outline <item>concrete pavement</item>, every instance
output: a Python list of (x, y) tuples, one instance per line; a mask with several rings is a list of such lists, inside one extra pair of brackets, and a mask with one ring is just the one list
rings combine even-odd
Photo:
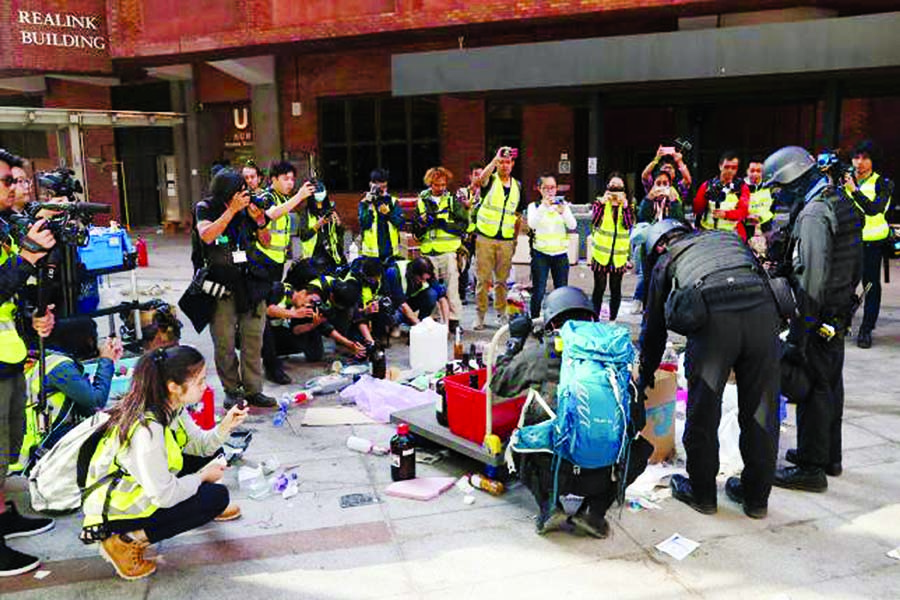
[[(276, 495), (256, 502), (237, 488), (236, 469), (230, 469), (225, 481), (244, 511), (240, 521), (210, 525), (158, 545), (161, 564), (156, 574), (139, 582), (122, 582), (97, 554), (96, 547), (78, 543), (79, 516), (60, 517), (54, 532), (11, 542), (12, 547), (41, 556), (50, 575), (38, 580), (32, 574), (0, 581), (0, 593), (9, 598), (232, 598), (468, 598), (472, 597), (667, 598), (900, 598), (900, 562), (885, 555), (900, 544), (900, 396), (896, 371), (900, 356), (900, 285), (887, 285), (873, 349), (863, 351), (847, 340), (844, 475), (830, 479), (827, 494), (812, 494), (774, 489), (765, 521), (750, 520), (721, 493), (716, 516), (703, 516), (671, 499), (660, 501), (661, 509), (638, 512), (611, 510), (612, 536), (602, 541), (560, 533), (539, 537), (532, 531), (536, 505), (521, 485), (498, 499), (478, 492), (475, 505), (467, 506), (456, 488), (428, 503), (389, 497), (382, 492), (390, 480), (388, 459), (349, 452), (343, 444), (351, 433), (385, 444), (393, 431), (386, 425), (299, 427), (300, 408), (293, 409), (290, 417), (298, 432), (272, 426), (272, 413), (254, 412), (247, 425), (256, 431), (246, 459), (254, 462), (276, 456), (282, 464), (299, 464), (300, 493), (287, 501)], [(149, 235), (151, 267), (138, 271), (140, 288), (158, 285), (157, 294), (175, 302), (190, 279), (187, 239)], [(680, 563), (653, 547), (675, 532), (701, 543), (699, 548)], [(419, 474), (459, 476), (479, 466), (457, 455), (432, 465), (418, 464)], [(321, 373), (323, 365), (307, 365), (301, 357), (288, 360), (287, 369), (297, 382)], [(353, 493), (376, 494), (380, 504), (340, 509), (340, 496)], [(198, 346), (211, 363), (212, 349), (207, 331), (198, 336), (186, 323), (184, 342)], [(406, 366), (408, 352), (403, 343), (389, 349), (389, 364)], [(9, 482), (20, 508), (28, 506), (23, 481)], [(571, 282), (590, 288), (590, 275), (582, 268), (573, 270)], [(784, 428), (780, 452), (794, 446), (795, 429)], [(113, 275), (110, 296), (128, 285), (128, 275)], [(299, 387), (267, 385), (273, 396)], [(315, 406), (338, 405), (338, 398), (314, 399)], [(221, 403), (222, 391), (211, 368), (210, 380)], [(619, 321), (635, 326), (625, 304)], [(470, 304), (464, 326), (475, 316)], [(900, 268), (894, 267), (893, 279), (900, 282)], [(488, 338), (491, 330), (466, 340)]]

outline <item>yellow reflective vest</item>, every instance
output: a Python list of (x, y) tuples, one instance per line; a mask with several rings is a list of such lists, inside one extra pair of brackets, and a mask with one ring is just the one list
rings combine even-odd
[(555, 225), (553, 233), (541, 232), (535, 231), (533, 245), (534, 250), (539, 251), (548, 256), (556, 256), (568, 252), (568, 236), (565, 221), (562, 215), (554, 209), (544, 211), (542, 218)]
[[(890, 233), (886, 215), (890, 207), (890, 198), (886, 201), (882, 212), (875, 215), (869, 215), (864, 213), (865, 219), (862, 232), (862, 237), (864, 242), (869, 242), (880, 241), (886, 239)], [(878, 173), (873, 172), (868, 178), (858, 184), (859, 191), (871, 201), (875, 199), (876, 195), (876, 184), (880, 177)], [(849, 187), (847, 189), (848, 194), (852, 196)]]
[[(455, 253), (461, 244), (461, 237), (448, 232), (435, 223), (425, 233), (420, 243), (420, 251), (427, 255), (436, 255), (448, 253)], [(446, 190), (433, 209), (435, 214), (435, 221), (443, 221), (448, 224), (453, 222), (452, 214), (453, 206), (453, 196)], [(429, 212), (428, 202), (434, 204), (430, 190), (424, 190), (419, 197), (417, 207), (420, 217), (424, 218)]]
[[(386, 215), (381, 215), (373, 205), (368, 208), (374, 212), (372, 225), (362, 233), (362, 245), (361, 254), (367, 257), (380, 258), (378, 231), (378, 224), (380, 216), (386, 220), (387, 228), (393, 254), (396, 257), (401, 256), (398, 230)], [(397, 202), (392, 197), (392, 202)]]
[[(286, 259), (286, 252), (290, 242), (290, 214), (285, 214), (277, 219), (269, 222), (264, 229), (269, 232), (270, 236), (269, 243), (265, 245), (258, 241), (256, 243), (257, 249), (274, 262), (282, 265)], [(289, 200), (289, 198), (270, 188), (267, 193), (274, 206), (279, 206)]]
[(504, 187), (497, 173), (491, 175), (491, 186), (477, 209), (476, 224), (476, 229), (479, 233), (492, 238), (496, 237), (499, 231), (503, 239), (513, 239), (515, 235), (515, 226), (517, 219), (516, 212), (520, 202), (520, 183), (516, 180), (511, 178), (511, 186), (508, 198), (505, 196)]
[[(627, 263), (630, 250), (629, 231), (624, 225), (624, 207), (618, 207), (618, 211), (614, 211), (608, 204), (604, 209), (604, 213), (599, 227), (595, 227), (592, 233), (592, 258), (595, 264), (603, 266), (611, 266), (617, 269), (621, 268)], [(619, 212), (614, 223), (613, 219), (613, 212)]]
[[(117, 428), (112, 428), (103, 435), (90, 462), (85, 484), (88, 488), (102, 478), (121, 470), (120, 475), (97, 487), (86, 496), (83, 504), (84, 517), (83, 527), (89, 527), (103, 523), (104, 515), (108, 520), (137, 519), (150, 516), (159, 508), (132, 475), (121, 469), (118, 458), (126, 449), (137, 427), (144, 426), (136, 421), (130, 428), (125, 446), (120, 445)], [(183, 468), (183, 449), (188, 442), (187, 434), (181, 421), (184, 416), (182, 411), (168, 427), (164, 427), (165, 445), (168, 471), (176, 476)], [(150, 412), (144, 415), (149, 422), (157, 420)], [(105, 506), (108, 497), (108, 508)]]
[(735, 231), (738, 222), (728, 219), (717, 219), (713, 218), (712, 213), (715, 208), (726, 211), (730, 211), (736, 209), (739, 203), (739, 195), (733, 190), (727, 190), (724, 201), (720, 202), (717, 207), (711, 202), (708, 203), (706, 212), (703, 216), (701, 223), (701, 227), (706, 230), (712, 230), (716, 229), (724, 231)]
[[(315, 226), (319, 219), (311, 212), (306, 211), (307, 219), (309, 229), (313, 231), (312, 237), (307, 240), (301, 242), (301, 244), (304, 258), (309, 258), (313, 256), (317, 243), (320, 232), (315, 230)], [(331, 224), (326, 224), (325, 229), (328, 236), (330, 254), (335, 263), (339, 265), (343, 263), (340, 253), (338, 252), (339, 244), (342, 244), (342, 240), (338, 240), (337, 228)]]
[[(16, 365), (24, 361), (27, 355), (27, 347), (19, 335), (16, 326), (16, 316), (17, 308), (13, 297), (0, 305), (0, 362)], [(17, 249), (13, 243), (8, 247), (0, 244), (0, 267), (10, 260), (15, 260)]]
[(758, 217), (759, 225), (765, 224), (773, 219), (774, 215), (771, 211), (773, 200), (769, 188), (760, 188), (755, 191), (751, 191), (749, 205), (749, 215)]

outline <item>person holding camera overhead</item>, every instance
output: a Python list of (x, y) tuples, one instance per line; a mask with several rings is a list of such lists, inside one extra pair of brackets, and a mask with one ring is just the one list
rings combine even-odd
[(540, 203), (529, 205), (527, 216), (528, 227), (534, 232), (532, 262), (532, 292), (530, 304), (531, 316), (539, 315), (546, 288), (548, 275), (552, 275), (554, 289), (566, 286), (568, 282), (569, 263), (568, 258), (568, 231), (572, 231), (578, 226), (569, 204), (562, 196), (556, 196), (557, 186), (555, 177), (548, 173), (538, 177), (537, 186), (541, 195)]
[(707, 230), (733, 231), (743, 240), (747, 240), (746, 230), (743, 223), (748, 216), (750, 201), (750, 189), (744, 181), (736, 177), (739, 166), (738, 155), (732, 151), (726, 151), (720, 156), (719, 165), (720, 173), (718, 177), (706, 181), (700, 186), (693, 202), (693, 209), (696, 227)]
[(684, 161), (683, 154), (691, 150), (692, 145), (688, 142), (677, 139), (674, 146), (659, 146), (655, 157), (646, 167), (642, 173), (642, 181), (645, 192), (649, 192), (655, 184), (655, 180), (660, 172), (668, 172), (674, 194), (681, 203), (687, 198), (691, 187), (692, 177), (688, 167)]
[[(245, 397), (249, 404), (262, 407), (275, 407), (275, 399), (262, 393), (261, 350), (265, 317), (265, 300), (271, 288), (271, 272), (264, 263), (248, 260), (247, 252), (255, 245), (257, 231), (265, 227), (267, 215), (261, 208), (250, 202), (250, 195), (245, 181), (239, 173), (230, 169), (222, 169), (215, 174), (210, 185), (210, 196), (196, 204), (195, 219), (199, 236), (202, 243), (207, 280), (220, 284), (225, 291), (216, 296), (210, 331), (214, 346), (216, 370), (226, 393), (225, 407), (229, 408)], [(241, 355), (239, 362), (235, 348), (235, 337), (240, 335)], [(278, 208), (290, 206), (287, 202)]]
[(290, 212), (296, 209), (302, 201), (313, 195), (317, 188), (311, 181), (306, 181), (294, 195), (290, 196), (294, 189), (296, 181), (296, 169), (289, 161), (281, 161), (273, 164), (270, 169), (271, 185), (261, 197), (250, 194), (249, 198), (256, 207), (265, 211), (266, 222), (257, 233), (257, 239), (250, 249), (250, 259), (265, 268), (269, 275), (269, 283), (281, 281), (288, 249), (290, 245)]
[(635, 219), (628, 198), (623, 177), (618, 172), (612, 172), (608, 179), (605, 193), (594, 202), (593, 209), (591, 242), (592, 241), (591, 259), (594, 282), (592, 300), (595, 311), (599, 317), (608, 279), (610, 288), (609, 323), (616, 321), (621, 302), (621, 288), (623, 276), (629, 265), (630, 241), (630, 231)]
[(417, 236), (420, 241), (420, 249), (423, 255), (429, 256), (434, 265), (437, 276), (445, 286), (450, 304), (450, 317), (449, 328), (452, 333), (458, 327), (462, 309), (461, 301), (459, 297), (457, 251), (461, 244), (469, 223), (468, 210), (446, 189), (452, 177), (452, 173), (444, 167), (429, 168), (423, 180), (430, 187), (419, 194), (417, 206)]
[[(12, 576), (27, 572), (41, 566), (38, 558), (17, 551), (7, 546), (4, 540), (38, 534), (54, 527), (54, 520), (47, 518), (31, 518), (20, 515), (12, 502), (5, 501), (4, 485), (10, 462), (16, 458), (11, 449), (19, 449), (23, 441), (26, 387), (23, 371), (27, 348), (17, 329), (18, 294), (28, 278), (36, 275), (36, 265), (56, 243), (53, 234), (44, 228), (45, 220), (39, 219), (29, 227), (26, 234), (19, 240), (14, 239), (9, 223), (0, 218), (0, 446), (6, 450), (0, 453), (0, 576)], [(21, 159), (5, 150), (0, 149), (0, 204), (5, 208), (12, 204), (15, 194), (12, 167), (20, 163)], [(40, 336), (47, 337), (53, 329), (54, 319), (51, 305), (43, 316), (32, 316), (32, 326)]]
[(396, 258), (401, 256), (399, 233), (404, 223), (403, 213), (397, 201), (388, 192), (389, 173), (386, 169), (376, 168), (370, 172), (370, 189), (359, 202), (358, 215), (362, 238), (361, 256), (378, 259), (386, 267), (392, 266)]
[(344, 228), (334, 205), (321, 182), (317, 182), (316, 188), (313, 197), (299, 213), (299, 232), (304, 258), (311, 258), (321, 272), (334, 272), (339, 268), (346, 266), (347, 260), (343, 251)]
[(519, 218), (528, 206), (519, 181), (512, 177), (512, 170), (519, 151), (503, 145), (498, 151), (495, 157), (484, 167), (478, 180), (482, 199), (475, 209), (476, 231), (476, 319), (474, 330), (484, 329), (484, 319), (487, 311), (489, 286), (494, 285), (494, 306), (498, 314), (499, 326), (507, 323), (507, 285), (520, 226)]

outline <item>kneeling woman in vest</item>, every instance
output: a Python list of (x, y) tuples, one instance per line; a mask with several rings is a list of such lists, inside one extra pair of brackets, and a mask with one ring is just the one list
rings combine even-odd
[(215, 429), (201, 431), (183, 410), (185, 406), (199, 402), (207, 386), (205, 360), (197, 350), (186, 345), (151, 351), (138, 362), (130, 391), (111, 412), (107, 427), (90, 462), (86, 483), (88, 491), (83, 506), (85, 516), (82, 540), (101, 540), (100, 553), (124, 579), (139, 579), (156, 571), (156, 563), (144, 559), (144, 550), (149, 545), (201, 526), (213, 520), (227, 520), (240, 516), (239, 508), (230, 504), (227, 487), (217, 483), (223, 477), (224, 461), (214, 460), (192, 474), (185, 467), (185, 455), (212, 456), (234, 428), (244, 421), (247, 411), (234, 406)]
[(633, 212), (626, 193), (624, 181), (620, 174), (612, 173), (609, 177), (605, 194), (596, 200), (593, 207), (592, 232), (592, 249), (591, 254), (594, 283), (592, 302), (599, 318), (608, 278), (610, 288), (609, 321), (614, 322), (617, 318), (622, 296), (621, 288), (623, 276), (629, 265), (630, 241), (630, 233), (634, 220)]

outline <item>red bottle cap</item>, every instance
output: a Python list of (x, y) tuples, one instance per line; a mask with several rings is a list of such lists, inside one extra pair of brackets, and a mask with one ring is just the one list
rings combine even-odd
[(397, 429), (397, 433), (404, 436), (409, 434), (409, 425), (406, 423), (400, 423)]

